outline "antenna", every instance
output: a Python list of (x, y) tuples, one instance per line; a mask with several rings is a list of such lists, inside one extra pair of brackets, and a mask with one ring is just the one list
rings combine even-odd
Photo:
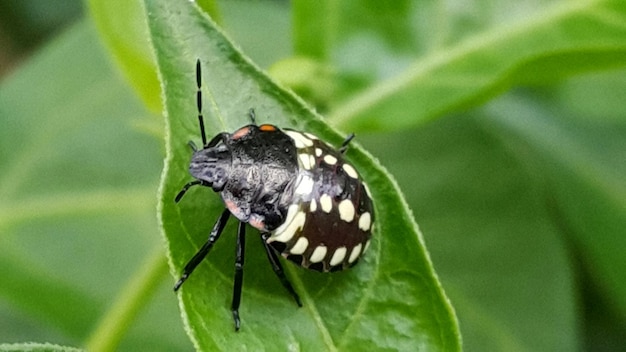
[(197, 100), (198, 120), (202, 139), (203, 147), (206, 146), (207, 142), (203, 117), (202, 112), (202, 93), (201, 89), (202, 83), (201, 64), (199, 59), (197, 59), (196, 68), (197, 93)]

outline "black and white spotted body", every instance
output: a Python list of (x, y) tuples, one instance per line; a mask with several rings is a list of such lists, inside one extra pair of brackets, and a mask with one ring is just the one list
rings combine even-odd
[(286, 205), (286, 219), (279, 227), (272, 231), (267, 241), (284, 256), (304, 267), (320, 271), (332, 271), (344, 269), (354, 265), (368, 246), (371, 236), (374, 212), (372, 202), (367, 188), (352, 165), (345, 161), (342, 153), (311, 134), (285, 129), (284, 133), (292, 139), (297, 150), (297, 171), (283, 195)]
[(301, 306), (300, 299), (283, 272), (277, 253), (303, 267), (323, 272), (343, 270), (355, 264), (369, 246), (374, 222), (374, 209), (368, 189), (353, 166), (346, 161), (343, 155), (352, 136), (338, 149), (331, 146), (311, 134), (288, 129), (282, 129), (270, 124), (256, 125), (252, 110), (251, 117), (253, 123), (230, 133), (220, 133), (207, 143), (201, 111), (201, 75), (198, 61), (197, 70), (199, 122), (203, 140), (203, 148), (194, 150), (189, 169), (195, 180), (186, 184), (176, 198), (178, 202), (190, 187), (200, 185), (210, 187), (221, 196), (226, 208), (214, 226), (206, 243), (187, 264), (181, 277), (175, 287), (176, 291), (208, 253), (221, 234), (231, 213), (240, 223), (237, 239), (237, 254), (235, 266), (235, 285), (232, 308), (236, 329), (239, 329), (239, 306), (243, 275), (245, 228), (246, 223), (259, 230), (270, 263), (284, 286)]

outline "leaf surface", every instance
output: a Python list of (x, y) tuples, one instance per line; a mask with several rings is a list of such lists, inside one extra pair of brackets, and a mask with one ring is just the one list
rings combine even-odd
[[(454, 314), (438, 282), (414, 221), (394, 181), (371, 157), (355, 144), (346, 156), (360, 171), (369, 184), (377, 206), (377, 230), (368, 255), (354, 270), (331, 274), (311, 272), (286, 264), (292, 282), (303, 298), (304, 308), (298, 309), (273, 275), (254, 233), (249, 236), (242, 309), (242, 331), (234, 334), (229, 304), (231, 298), (235, 226), (229, 226), (206, 260), (183, 286), (180, 298), (189, 333), (200, 350), (242, 348), (281, 350), (289, 349), (324, 350), (362, 349), (370, 347), (405, 350), (419, 347), (431, 350), (460, 350), (460, 339)], [(178, 205), (173, 202), (174, 196), (190, 178), (187, 171), (191, 151), (186, 144), (189, 139), (199, 142), (195, 102), (195, 61), (201, 59), (203, 71), (206, 128), (209, 136), (222, 131), (232, 131), (248, 123), (247, 109), (254, 108), (259, 122), (308, 131), (335, 145), (339, 145), (344, 137), (329, 127), (294, 96), (278, 87), (241, 54), (215, 25), (192, 4), (184, 1), (146, 1), (148, 20), (164, 90), (167, 119), (167, 160), (162, 182), (160, 211), (175, 277), (204, 241), (222, 207), (218, 196), (207, 189), (192, 189)]]

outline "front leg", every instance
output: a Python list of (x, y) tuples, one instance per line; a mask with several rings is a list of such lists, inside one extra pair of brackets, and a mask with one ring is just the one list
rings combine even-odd
[(178, 291), (178, 290), (191, 274), (200, 263), (204, 259), (211, 249), (213, 245), (219, 238), (225, 226), (230, 215), (230, 211), (226, 208), (220, 217), (215, 224), (209, 235), (207, 242), (198, 251), (186, 265), (180, 278), (174, 287), (174, 291)]

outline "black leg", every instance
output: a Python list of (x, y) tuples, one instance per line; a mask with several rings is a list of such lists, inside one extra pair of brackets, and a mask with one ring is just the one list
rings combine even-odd
[(353, 133), (349, 134), (344, 141), (339, 149), (340, 154), (344, 154), (347, 149), (348, 145), (350, 142), (355, 136), (355, 134)]
[(190, 188), (197, 185), (204, 185), (204, 181), (199, 180), (195, 180), (190, 182), (189, 182), (183, 186), (183, 187), (180, 192), (179, 192), (175, 198), (175, 202), (177, 203), (181, 200), (184, 195), (189, 189)]
[(238, 331), (240, 327), (239, 308), (241, 299), (243, 280), (243, 269), (245, 253), (245, 229), (246, 223), (240, 221), (238, 230), (236, 247), (235, 268), (234, 285), (232, 303), (231, 307), (236, 331)]
[(298, 295), (291, 284), (288, 280), (285, 274), (281, 264), (277, 255), (267, 242), (267, 238), (271, 235), (267, 233), (263, 233), (261, 237), (269, 261), (272, 266), (273, 270), (279, 279), (281, 283), (285, 288), (292, 296), (300, 308), (302, 304)]
[(207, 242), (201, 248), (186, 265), (180, 278), (177, 282), (174, 287), (174, 291), (177, 291), (187, 279), (198, 265), (204, 259), (211, 249), (213, 245), (219, 238), (224, 228), (231, 213), (226, 208), (220, 217), (215, 224), (209, 235)]

